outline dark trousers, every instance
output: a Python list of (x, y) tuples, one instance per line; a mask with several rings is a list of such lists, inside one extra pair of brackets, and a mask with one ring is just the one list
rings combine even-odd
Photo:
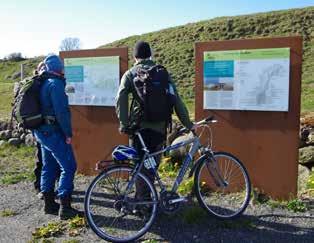
[[(150, 152), (150, 153), (155, 152), (161, 150), (165, 141), (165, 135), (156, 131), (149, 129), (144, 129), (140, 131), (140, 132), (146, 146)], [(144, 181), (142, 179), (138, 178), (136, 182), (136, 197), (139, 198), (149, 198), (149, 189), (146, 185)], [(142, 146), (138, 137), (134, 136), (134, 137), (130, 138), (130, 143), (138, 152), (141, 159), (144, 155), (142, 148)], [(143, 165), (141, 172), (141, 173), (145, 174), (152, 183), (154, 183), (155, 177), (153, 171), (149, 170), (151, 169), (146, 169)], [(155, 160), (157, 164), (157, 169), (159, 165), (161, 157), (161, 154), (157, 156), (155, 156)]]
[(37, 154), (36, 158), (34, 171), (35, 177), (34, 186), (35, 190), (40, 190), (40, 182), (42, 167), (43, 163), (42, 162), (42, 158), (41, 147), (40, 143), (37, 142)]

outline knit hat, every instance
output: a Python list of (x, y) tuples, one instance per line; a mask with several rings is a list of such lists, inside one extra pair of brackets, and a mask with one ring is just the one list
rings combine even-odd
[(152, 55), (150, 46), (147, 42), (141, 41), (139, 41), (135, 44), (133, 54), (135, 58), (139, 58), (144, 59), (151, 57), (151, 55)]
[(52, 72), (60, 74), (62, 74), (64, 70), (64, 66), (60, 58), (56, 55), (49, 55), (45, 58), (44, 63), (46, 67), (48, 72)]

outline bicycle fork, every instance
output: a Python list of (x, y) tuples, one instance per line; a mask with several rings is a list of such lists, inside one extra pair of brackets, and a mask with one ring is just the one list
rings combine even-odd
[(227, 183), (221, 174), (219, 169), (217, 165), (219, 165), (218, 164), (212, 153), (210, 155), (210, 161), (207, 163), (205, 163), (207, 169), (209, 173), (212, 177), (214, 179), (214, 183), (219, 187), (227, 187), (228, 185), (228, 181)]

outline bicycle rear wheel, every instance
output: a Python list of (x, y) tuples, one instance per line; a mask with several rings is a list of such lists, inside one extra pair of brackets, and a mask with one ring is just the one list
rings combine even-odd
[(218, 218), (223, 219), (231, 219), (237, 217), (245, 210), (249, 203), (251, 186), (248, 174), (242, 163), (234, 156), (228, 153), (222, 152), (218, 152), (211, 156), (205, 157), (198, 166), (195, 172), (194, 183), (196, 195), (199, 203), (206, 211)]
[(149, 192), (150, 199), (136, 199), (136, 193), (135, 182), (127, 195), (126, 194), (126, 189), (132, 177), (133, 168), (125, 166), (117, 166), (104, 171), (95, 178), (90, 185), (86, 193), (84, 205), (85, 207), (85, 215), (88, 223), (92, 230), (100, 237), (108, 241), (117, 242), (129, 242), (137, 239), (146, 233), (150, 227), (156, 215), (157, 204), (158, 200), (155, 188), (145, 175), (139, 173), (136, 179), (136, 181), (141, 183), (142, 187), (146, 187), (146, 191)]

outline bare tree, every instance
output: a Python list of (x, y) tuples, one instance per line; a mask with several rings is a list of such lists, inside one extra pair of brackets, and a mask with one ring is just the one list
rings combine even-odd
[(60, 50), (62, 51), (79, 50), (81, 46), (81, 43), (79, 38), (73, 38), (70, 37), (63, 39), (60, 46)]

